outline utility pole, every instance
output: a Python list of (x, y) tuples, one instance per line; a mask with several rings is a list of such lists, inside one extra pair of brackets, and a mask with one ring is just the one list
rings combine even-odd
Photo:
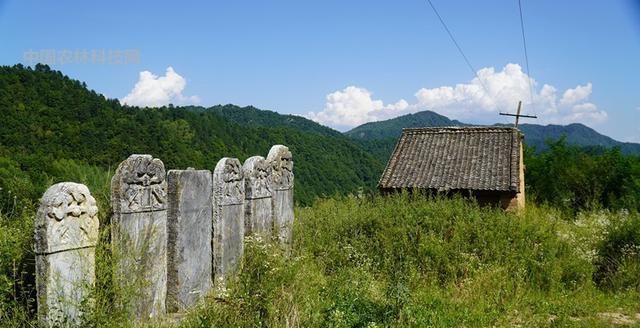
[(519, 119), (520, 117), (529, 118), (537, 118), (537, 116), (532, 115), (528, 115), (520, 114), (522, 105), (522, 101), (519, 101), (516, 114), (499, 112), (499, 115), (508, 116), (515, 116), (515, 127), (518, 128), (519, 123)]

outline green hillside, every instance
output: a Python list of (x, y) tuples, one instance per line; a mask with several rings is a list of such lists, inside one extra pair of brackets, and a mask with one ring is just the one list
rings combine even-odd
[(556, 140), (560, 138), (565, 137), (568, 143), (574, 145), (584, 147), (596, 147), (608, 148), (619, 147), (622, 153), (629, 154), (640, 154), (640, 144), (617, 141), (607, 136), (603, 135), (588, 127), (582, 124), (575, 123), (564, 126), (562, 125), (548, 125), (544, 126), (532, 124), (523, 124), (519, 126), (520, 130), (525, 134), (525, 141), (527, 145), (536, 147), (537, 150), (542, 151), (549, 149), (545, 141), (551, 139)]
[(307, 133), (313, 133), (325, 136), (342, 137), (343, 135), (337, 131), (300, 116), (286, 114), (282, 114), (272, 111), (258, 109), (252, 106), (243, 107), (227, 104), (229, 105), (220, 105), (207, 108), (203, 110), (217, 113), (228, 120), (244, 126), (257, 127), (267, 127), (290, 128), (297, 129)]
[[(406, 115), (383, 121), (366, 123), (346, 132), (345, 135), (349, 136), (358, 144), (381, 161), (386, 162), (390, 155), (397, 140), (401, 134), (403, 128), (453, 126), (461, 126), (470, 125), (455, 120), (451, 120), (446, 117), (430, 111), (424, 111)], [(525, 143), (540, 152), (548, 150), (547, 142), (565, 138), (567, 144), (598, 150), (619, 147), (623, 154), (640, 154), (640, 144), (620, 142), (601, 134), (583, 124), (575, 123), (564, 126), (560, 125), (549, 125), (523, 124), (518, 126), (525, 136)]]
[(451, 120), (444, 116), (431, 111), (423, 111), (415, 113), (401, 116), (391, 119), (382, 121), (366, 123), (344, 133), (354, 139), (371, 140), (376, 139), (399, 138), (403, 128), (425, 127), (429, 126), (433, 127), (448, 126), (461, 126), (465, 124), (455, 120)]
[[(219, 159), (226, 156), (238, 157), (242, 160), (257, 154), (265, 155), (273, 144), (287, 144), (294, 153), (296, 180), (296, 202), (300, 205), (310, 205), (316, 197), (362, 193), (374, 189), (397, 137), (373, 138), (367, 134), (352, 138), (302, 117), (283, 115), (250, 107), (241, 108), (236, 106), (139, 108), (120, 105), (117, 100), (105, 98), (85, 85), (41, 64), (34, 69), (17, 65), (12, 67), (0, 67), (0, 110), (3, 120), (0, 130), (0, 211), (15, 205), (14, 199), (37, 200), (48, 186), (58, 181), (82, 179), (71, 173), (89, 170), (94, 176), (113, 168), (132, 153), (149, 153), (163, 160), (167, 168), (213, 168)], [(639, 161), (637, 157), (625, 157), (614, 151), (583, 151), (570, 144), (570, 140), (580, 140), (583, 144), (601, 137), (609, 143), (599, 143), (597, 147), (617, 145), (615, 141), (581, 125), (572, 125), (538, 133), (540, 126), (522, 125), (528, 142), (570, 131), (565, 144), (559, 144), (547, 154), (527, 155), (527, 178), (530, 197), (564, 208), (578, 209), (592, 206), (592, 202), (615, 207), (635, 207), (639, 181), (624, 177), (636, 174)], [(404, 123), (410, 126), (463, 124), (431, 112), (423, 112), (388, 121), (368, 124), (367, 129), (387, 126), (393, 129), (378, 131), (380, 136), (387, 136), (392, 131), (398, 135)], [(554, 182), (567, 178), (567, 182), (560, 186)], [(564, 159), (558, 164), (553, 161), (558, 158)], [(553, 165), (557, 170), (548, 171)]]
[[(0, 175), (4, 171), (8, 176), (0, 176), (0, 186), (6, 193), (8, 184), (17, 184), (13, 192), (22, 188), (34, 200), (40, 197), (46, 186), (57, 179), (53, 164), (62, 160), (71, 160), (105, 169), (114, 168), (132, 153), (148, 153), (163, 160), (167, 168), (183, 168), (191, 167), (213, 169), (219, 159), (226, 156), (238, 157), (242, 160), (254, 155), (266, 155), (272, 144), (284, 144), (290, 147), (294, 155), (296, 179), (296, 202), (308, 205), (316, 196), (353, 193), (373, 188), (383, 164), (342, 135), (314, 123), (310, 125), (322, 133), (309, 133), (281, 124), (242, 126), (237, 123), (244, 114), (259, 112), (254, 108), (242, 109), (232, 106), (221, 106), (206, 110), (176, 107), (148, 108), (121, 106), (117, 99), (109, 99), (87, 88), (84, 83), (69, 78), (45, 65), (37, 65), (34, 69), (17, 65), (0, 67), (0, 111), (3, 121), (0, 127)], [(263, 116), (281, 118), (277, 113), (260, 111)], [(14, 181), (16, 175), (22, 178), (23, 184)]]

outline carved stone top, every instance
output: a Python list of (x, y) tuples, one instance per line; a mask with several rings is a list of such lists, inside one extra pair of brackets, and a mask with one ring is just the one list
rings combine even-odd
[(242, 204), (244, 200), (244, 189), (243, 172), (240, 161), (235, 158), (229, 158), (225, 157), (218, 162), (214, 170), (213, 174), (214, 196), (217, 200), (217, 205), (225, 205)]
[(254, 156), (247, 159), (243, 165), (245, 184), (246, 199), (252, 199), (270, 197), (272, 188), (271, 175), (272, 169), (263, 156)]
[(43, 195), (36, 219), (35, 226), (35, 242), (34, 249), (37, 254), (44, 254), (93, 246), (97, 245), (98, 235), (98, 210), (95, 199), (85, 185), (71, 182), (63, 182), (51, 186)]
[(293, 166), (292, 155), (287, 146), (279, 145), (274, 145), (270, 150), (267, 157), (267, 161), (270, 163), (272, 170), (272, 181), (274, 190), (287, 190), (293, 188), (294, 181)]
[(112, 204), (115, 213), (125, 213), (142, 212), (162, 210), (166, 210), (166, 194), (167, 186), (165, 178), (165, 169), (162, 161), (149, 155), (131, 155), (128, 159), (120, 163), (112, 179)]

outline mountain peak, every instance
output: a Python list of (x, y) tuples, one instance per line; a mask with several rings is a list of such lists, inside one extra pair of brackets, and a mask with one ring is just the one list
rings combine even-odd
[(396, 138), (400, 136), (403, 128), (424, 127), (430, 126), (434, 127), (447, 126), (464, 126), (465, 124), (455, 120), (451, 120), (445, 116), (434, 112), (428, 110), (404, 115), (391, 119), (382, 121), (366, 123), (344, 133), (353, 138), (366, 140), (375, 139)]
[[(573, 123), (566, 125), (542, 125), (526, 123), (518, 126), (525, 136), (525, 142), (539, 150), (545, 150), (547, 146), (546, 141), (565, 137), (568, 143), (583, 147), (603, 147), (608, 148), (619, 147), (623, 153), (633, 153), (640, 154), (640, 144), (620, 142), (599, 133), (593, 129), (581, 123)], [(428, 110), (426, 110), (382, 121), (366, 123), (344, 133), (355, 140), (368, 141), (378, 141), (388, 139), (397, 139), (402, 132), (402, 128), (425, 127), (462, 126), (469, 125)]]

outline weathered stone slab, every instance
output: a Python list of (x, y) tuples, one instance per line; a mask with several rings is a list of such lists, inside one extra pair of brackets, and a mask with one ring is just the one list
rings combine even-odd
[(271, 168), (265, 159), (261, 156), (254, 156), (247, 159), (243, 166), (243, 170), (245, 182), (245, 234), (252, 234), (261, 236), (266, 239), (271, 238), (273, 227), (272, 193), (271, 178)]
[(207, 294), (211, 287), (212, 271), (212, 250), (211, 246), (212, 230), (212, 173), (207, 170), (170, 170), (167, 175), (168, 189), (168, 235), (167, 308), (169, 312), (176, 312), (188, 309), (197, 303)]
[(244, 222), (244, 184), (242, 167), (239, 160), (234, 158), (223, 158), (217, 164), (213, 173), (213, 204), (214, 208), (213, 227), (213, 248), (214, 278), (217, 283), (223, 283), (226, 276), (237, 271), (243, 252)]
[(165, 169), (161, 160), (155, 159), (150, 155), (132, 155), (119, 165), (111, 181), (111, 200), (113, 209), (112, 228), (112, 241), (117, 258), (116, 281), (136, 291), (132, 304), (132, 316), (142, 319), (146, 319), (159, 316), (165, 313), (165, 303), (167, 287), (167, 209)]
[(292, 241), (292, 231), (294, 219), (294, 210), (293, 193), (294, 179), (292, 155), (287, 146), (279, 145), (274, 145), (268, 153), (267, 160), (271, 167), (272, 171), (272, 196), (274, 228), (278, 231), (278, 236), (281, 242), (286, 245), (290, 245)]
[(66, 182), (53, 185), (44, 193), (37, 215), (35, 227), (36, 281), (38, 312), (38, 318), (43, 326), (57, 326), (63, 324), (73, 326), (78, 325), (84, 306), (90, 306), (92, 302), (89, 298), (89, 294), (95, 282), (95, 248), (98, 238), (98, 210), (96, 202), (85, 185)]

